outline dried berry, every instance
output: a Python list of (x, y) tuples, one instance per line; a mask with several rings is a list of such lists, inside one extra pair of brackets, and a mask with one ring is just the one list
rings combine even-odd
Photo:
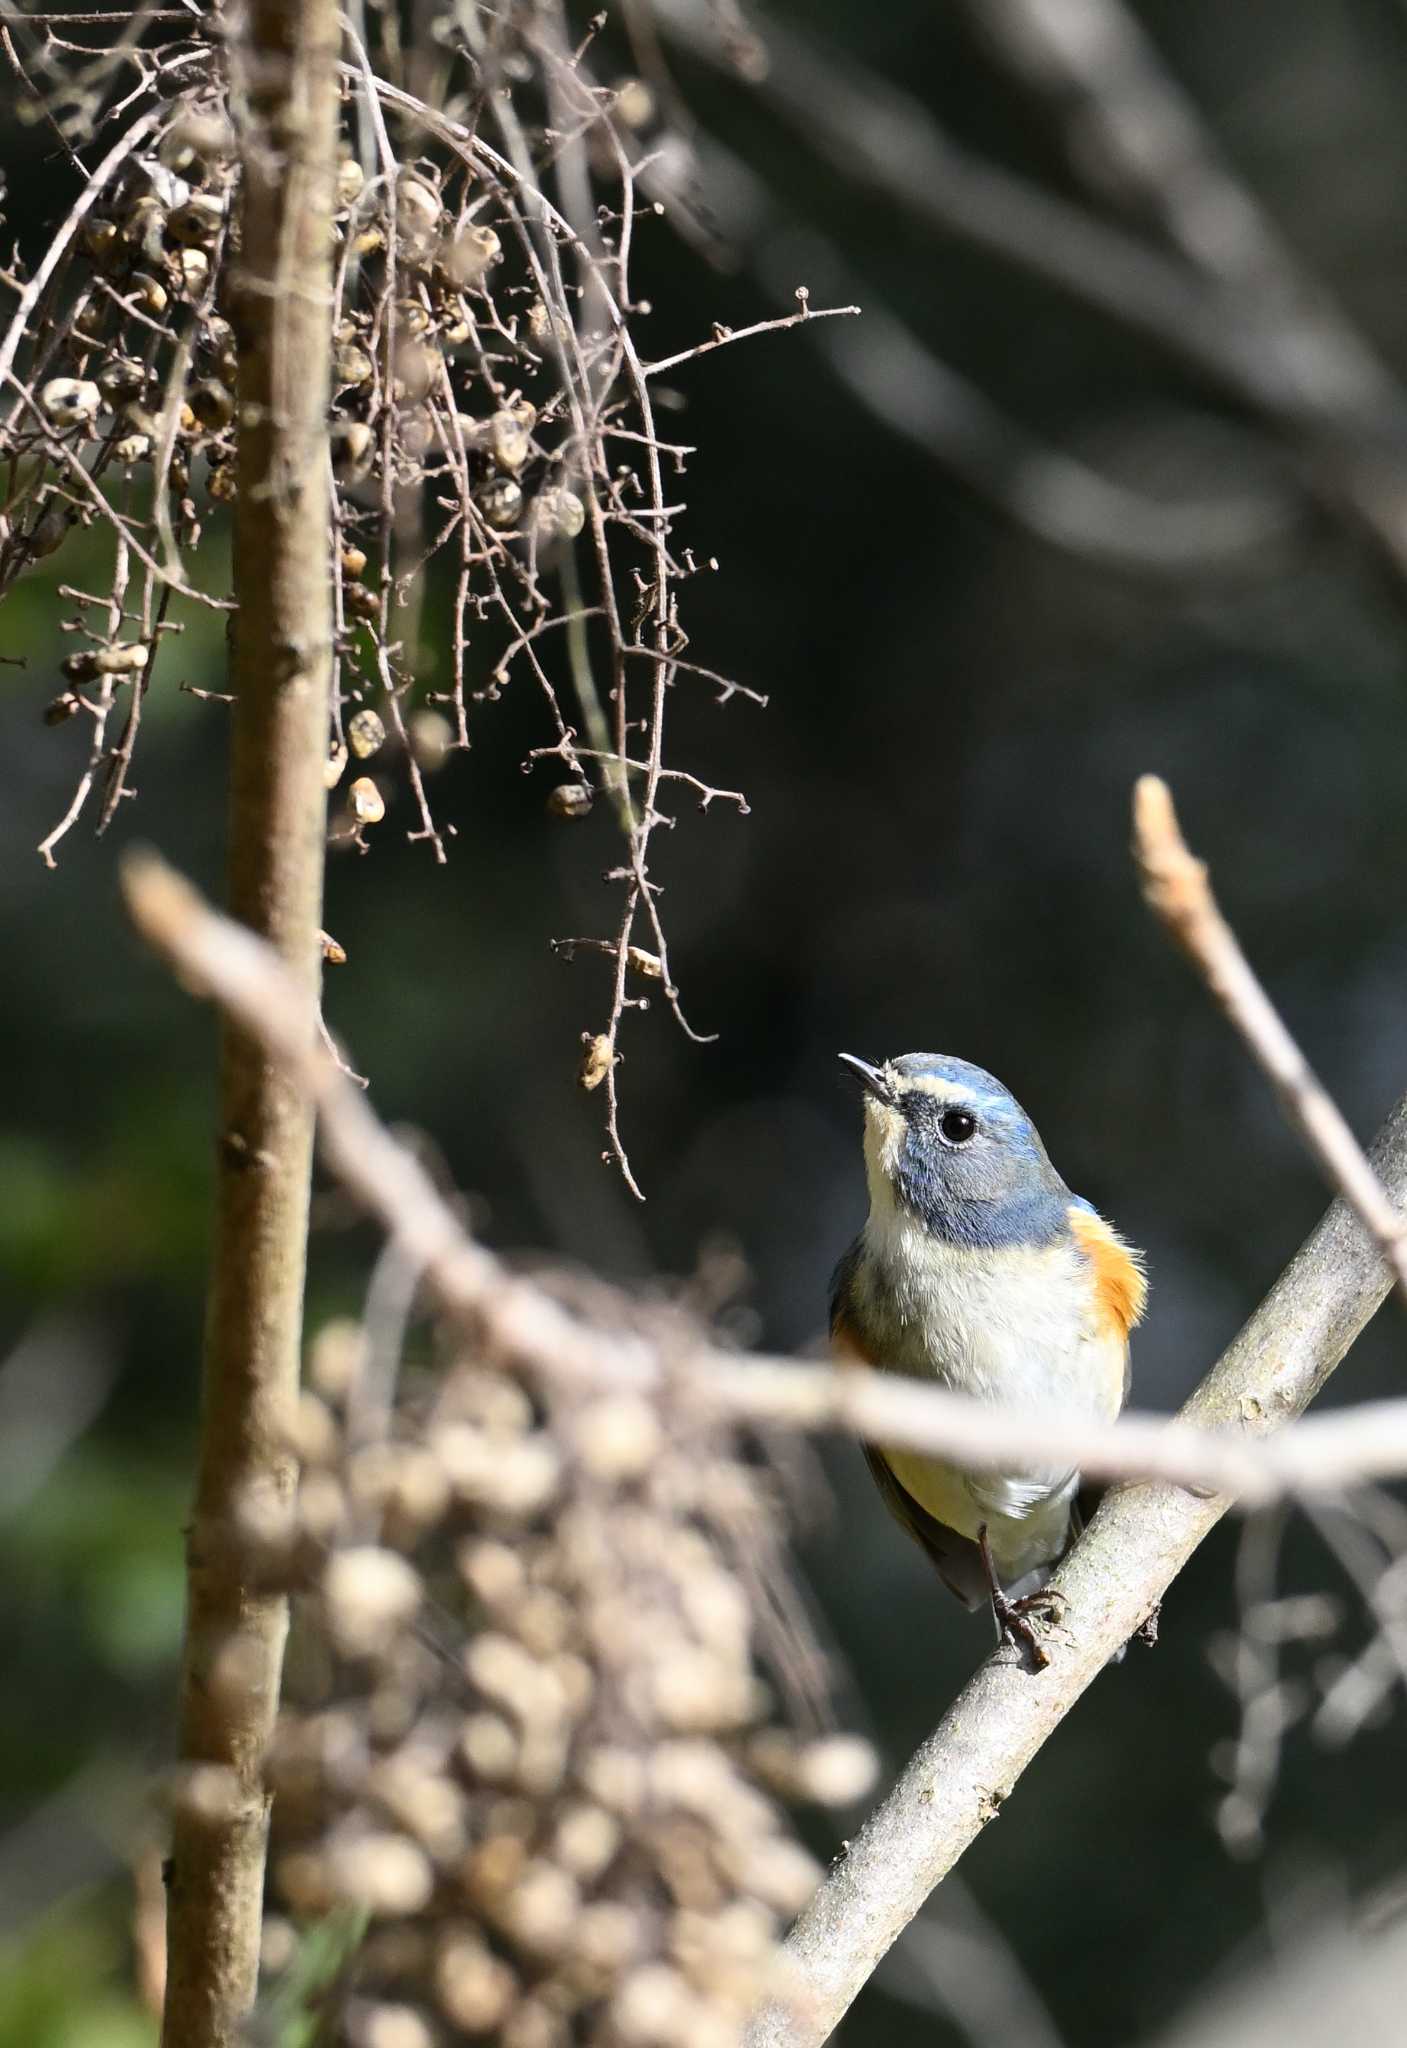
[(97, 383), (68, 377), (56, 377), (45, 383), (40, 394), (40, 404), (47, 418), (59, 428), (87, 427), (95, 420), (102, 406), (102, 393)]
[(157, 318), (167, 310), (170, 302), (168, 292), (158, 279), (148, 274), (138, 274), (132, 278), (130, 287), (132, 295), (140, 309), (152, 318)]
[(384, 818), (386, 809), (385, 802), (375, 781), (368, 777), (361, 777), (352, 783), (348, 791), (348, 805), (350, 813), (358, 826), (378, 823)]
[(357, 481), (369, 472), (375, 451), (375, 437), (371, 428), (365, 422), (351, 421), (335, 423), (331, 431), (332, 459), (334, 472), (343, 482)]
[(116, 268), (123, 254), (121, 234), (116, 224), (109, 219), (101, 218), (90, 222), (84, 231), (83, 240), (85, 248), (102, 269)]
[(565, 819), (576, 819), (588, 815), (593, 806), (594, 792), (588, 783), (577, 781), (557, 785), (548, 793), (547, 808), (552, 815)]
[(427, 180), (410, 171), (402, 171), (397, 182), (397, 224), (402, 233), (428, 235), (438, 229), (442, 211), (441, 199), (437, 189)]
[(187, 247), (180, 250), (177, 259), (177, 271), (179, 284), (187, 296), (193, 299), (200, 297), (208, 286), (211, 274), (209, 257), (205, 250), (195, 247)]
[(488, 441), (494, 461), (504, 469), (517, 472), (526, 461), (531, 450), (531, 436), (536, 417), (536, 409), (524, 401), (513, 406), (500, 409), (489, 422)]
[(471, 225), (454, 235), (440, 247), (439, 264), (450, 283), (458, 290), (476, 284), (501, 255), (500, 238), (492, 228), (482, 225)]
[(487, 480), (476, 492), (476, 503), (487, 524), (498, 530), (512, 529), (519, 521), (523, 505), (523, 493), (521, 487), (512, 477), (496, 476)]
[(582, 532), (586, 519), (585, 506), (576, 493), (564, 487), (554, 487), (539, 493), (534, 505), (534, 525), (540, 537), (547, 541), (563, 538), (574, 538)]
[(397, 348), (395, 374), (392, 384), (393, 395), (398, 401), (411, 404), (419, 403), (437, 387), (443, 375), (444, 362), (437, 349), (415, 341), (410, 341)]
[(99, 338), (107, 325), (107, 305), (96, 296), (89, 299), (76, 310), (72, 322), (74, 335), (82, 341), (91, 342)]
[(100, 673), (125, 674), (142, 670), (149, 664), (150, 648), (143, 643), (122, 643), (98, 651), (95, 658)]
[(616, 1058), (611, 1038), (606, 1034), (594, 1035), (588, 1034), (584, 1041), (584, 1050), (578, 1072), (578, 1085), (585, 1091), (593, 1091), (604, 1081)]
[(342, 387), (359, 387), (370, 382), (374, 374), (374, 365), (371, 357), (364, 348), (355, 343), (343, 343), (335, 349), (333, 359), (333, 383)]
[(352, 753), (359, 759), (367, 759), (385, 743), (386, 729), (380, 716), (373, 709), (365, 708), (353, 714), (347, 725), (347, 737)]
[(162, 262), (167, 221), (167, 208), (155, 194), (149, 193), (137, 197), (129, 208), (122, 223), (122, 236), (129, 247), (153, 264)]
[(204, 379), (190, 387), (188, 402), (195, 421), (209, 432), (219, 432), (234, 420), (235, 404), (231, 391), (217, 379)]
[(167, 222), (167, 236), (178, 245), (208, 250), (218, 241), (224, 225), (224, 202), (215, 193), (195, 192), (181, 205), (172, 211)]
[(146, 368), (132, 357), (115, 356), (108, 359), (97, 371), (96, 381), (104, 396), (114, 405), (135, 397), (145, 389), (148, 375)]

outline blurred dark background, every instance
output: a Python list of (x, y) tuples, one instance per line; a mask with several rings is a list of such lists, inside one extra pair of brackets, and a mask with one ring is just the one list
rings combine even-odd
[[(681, 804), (655, 865), (686, 1007), (715, 1044), (688, 1045), (658, 1007), (627, 1026), (623, 1126), (646, 1206), (601, 1163), (600, 1102), (574, 1085), (580, 1034), (605, 1020), (605, 967), (553, 958), (549, 937), (609, 929), (616, 841), (607, 805), (579, 824), (547, 818), (548, 773), (517, 765), (545, 735), (526, 684), (473, 711), (473, 747), (432, 783), (436, 812), (458, 828), (447, 868), (404, 839), (410, 807), (399, 785), (367, 858), (332, 858), (326, 922), (349, 956), (329, 977), (328, 1008), (385, 1116), (428, 1133), (492, 1244), (636, 1275), (689, 1273), (710, 1243), (735, 1243), (752, 1273), (745, 1333), (782, 1351), (819, 1343), (829, 1269), (864, 1213), (857, 1110), (834, 1055), (944, 1049), (993, 1068), (1031, 1109), (1062, 1172), (1149, 1252), (1153, 1312), (1135, 1347), (1136, 1400), (1170, 1408), (1202, 1375), (1321, 1210), (1323, 1194), (1261, 1080), (1141, 907), (1126, 851), (1132, 778), (1165, 774), (1242, 937), (1314, 1063), (1365, 1135), (1406, 1083), (1407, 589), (1326, 486), (1318, 455), (1182, 354), (916, 217), (716, 65), (667, 42), (698, 156), (675, 167), (699, 224), (687, 237), (650, 223), (639, 262), (657, 355), (776, 312), (805, 283), (815, 306), (857, 298), (874, 320), (760, 337), (680, 370), (667, 431), (696, 446), (680, 537), (721, 565), (686, 591), (692, 655), (768, 694), (766, 711), (681, 678), (668, 731), (672, 760), (749, 796), (751, 815)], [(0, 617), (0, 719), (5, 980), (0, 1012), (0, 1519), (7, 1563), (0, 1585), (0, 2038), (54, 2048), (123, 2048), (152, 2038), (129, 1992), (130, 1850), (141, 1829), (144, 1776), (168, 1756), (184, 1509), (195, 1413), (212, 1108), (213, 1025), (131, 941), (116, 903), (115, 855), (141, 838), (218, 891), (222, 836), (223, 713), (173, 685), (220, 686), (219, 630), (197, 616), (149, 701), (131, 802), (102, 843), (80, 827), (48, 873), (32, 850), (68, 802), (86, 733), (41, 725), (60, 659), (54, 581), (84, 582), (80, 536), (51, 577), (32, 571)], [(1049, 1747), (843, 2031), (850, 2043), (1151, 2041), (1190, 1995), (1258, 1956), (1309, 1901), (1362, 1899), (1407, 1865), (1401, 1709), (1337, 1753), (1290, 1733), (1257, 1859), (1233, 1860), (1217, 1838), (1215, 1764), (1237, 1721), (1208, 1649), (1236, 1621), (1237, 1526), (1224, 1525), (1171, 1592), (1160, 1645), (1107, 1674)], [(1388, 366), (1407, 372), (1407, 11), (1387, 0), (1159, 0), (1136, 12), (1226, 158)], [(841, 1718), (870, 1730), (896, 1768), (988, 1646), (889, 1524), (852, 1448), (828, 1445), (809, 1484), (803, 1566), (838, 1662)], [(1114, 223), (1118, 191), (1091, 198), (1063, 144), (1060, 110), (974, 32), (972, 8), (817, 4), (788, 17), (847, 69), (903, 86), (964, 146)], [(1195, 548), (1110, 564), (1138, 522), (1112, 515), (1094, 546), (1051, 545), (1013, 514), (1014, 479), (976, 491), (914, 439), (920, 403), (879, 347), (891, 317), (1025, 436), (1089, 465)], [(356, 1305), (370, 1241), (328, 1200), (314, 1247), (310, 1318)], [(60, 174), (42, 130), (6, 128), (10, 227), (33, 248)], [(1330, 1399), (1396, 1389), (1403, 1333), (1389, 1309), (1346, 1364)], [(992, 2006), (971, 1949), (1007, 1943), (1032, 1985), (1023, 2019)], [(1346, 1591), (1312, 1532), (1292, 1527), (1281, 1556), (1286, 1587)], [(968, 1929), (966, 2013), (942, 2010), (955, 1927)], [(1214, 546), (1226, 508), (1268, 512), (1255, 546)], [(1362, 1637), (1361, 1606), (1347, 1593), (1342, 1647)], [(446, 593), (431, 588), (423, 628), (432, 646)]]

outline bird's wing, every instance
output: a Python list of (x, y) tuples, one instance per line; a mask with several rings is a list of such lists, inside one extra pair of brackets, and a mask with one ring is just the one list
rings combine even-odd
[[(854, 1275), (861, 1253), (861, 1239), (857, 1237), (848, 1247), (835, 1266), (829, 1283), (828, 1318), (832, 1336), (837, 1337), (844, 1322), (844, 1304), (849, 1296)], [(851, 1337), (848, 1347), (856, 1356), (863, 1356), (857, 1342)]]
[(976, 1471), (966, 1477), (965, 1484), (968, 1492), (981, 1510), (991, 1516), (1020, 1520), (1058, 1495), (1069, 1491), (1077, 1474), (1071, 1469), (1061, 1473), (1047, 1472), (1028, 1476)]
[(864, 1456), (885, 1503), (895, 1520), (917, 1541), (929, 1557), (942, 1580), (970, 1611), (983, 1605), (989, 1598), (988, 1579), (977, 1544), (940, 1523), (902, 1486), (880, 1450), (871, 1444), (862, 1444)]
[[(879, 1447), (862, 1442), (864, 1457), (889, 1512), (930, 1558), (943, 1582), (969, 1610), (982, 1606), (989, 1596), (987, 1577), (977, 1545), (938, 1521), (903, 1487)], [(872, 1368), (874, 1360), (843, 1312), (851, 1275), (860, 1250), (858, 1239), (840, 1260), (831, 1283), (830, 1320), (832, 1344), (838, 1363)]]

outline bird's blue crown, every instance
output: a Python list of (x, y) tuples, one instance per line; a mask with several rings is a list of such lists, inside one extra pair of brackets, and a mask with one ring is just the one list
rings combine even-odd
[(986, 1070), (953, 1056), (911, 1053), (890, 1059), (878, 1068), (845, 1056), (866, 1087), (871, 1140), (867, 1148), (871, 1174), (885, 1178), (896, 1201), (940, 1240), (977, 1249), (1052, 1243), (1069, 1231), (1070, 1192), (1051, 1164), (1034, 1124), (1005, 1086)]

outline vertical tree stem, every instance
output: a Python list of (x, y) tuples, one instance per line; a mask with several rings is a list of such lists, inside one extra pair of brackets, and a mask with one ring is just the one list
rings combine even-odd
[[(235, 623), (228, 868), (231, 912), (275, 944), (306, 1000), (306, 1032), (314, 1036), (318, 994), (332, 627), (327, 432), (339, 26), (335, 0), (249, 0), (230, 54), (242, 164), (240, 238), (230, 304), (239, 355), (238, 488), (234, 524)], [(293, 1481), (284, 1426), (297, 1394), (313, 1117), (289, 1079), (244, 1032), (227, 1023), (222, 1050), (215, 1224), (206, 1334), (199, 1467), (189, 1543), (188, 1607), (181, 1694), (180, 1755), (190, 1770), (175, 1819), (170, 1874), (164, 2048), (231, 2048), (255, 1996), (268, 1813), (261, 1767), (276, 1708), (287, 1623), (286, 1601), (249, 1586), (232, 1528), (244, 1502), (285, 1496)]]

